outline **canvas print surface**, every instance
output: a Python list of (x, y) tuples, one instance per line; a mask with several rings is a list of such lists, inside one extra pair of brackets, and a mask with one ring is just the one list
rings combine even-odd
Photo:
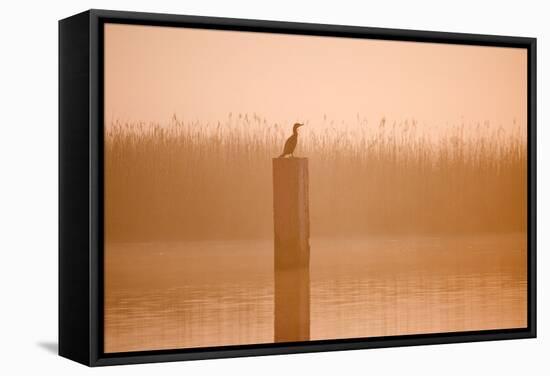
[(104, 349), (105, 353), (487, 330), (527, 327), (527, 49), (261, 33), (106, 23), (104, 31)]

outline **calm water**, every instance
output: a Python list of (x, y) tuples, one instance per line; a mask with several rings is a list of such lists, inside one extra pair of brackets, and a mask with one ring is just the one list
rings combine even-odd
[[(526, 327), (526, 241), (524, 235), (510, 234), (469, 237), (374, 237), (354, 239), (311, 239), (311, 339), (326, 339)], [(260, 343), (272, 343), (274, 319), (273, 247), (271, 241), (207, 242), (107, 244), (105, 264), (105, 352), (112, 352)]]

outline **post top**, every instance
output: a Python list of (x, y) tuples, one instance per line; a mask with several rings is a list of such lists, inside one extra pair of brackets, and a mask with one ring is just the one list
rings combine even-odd
[(306, 161), (309, 159), (306, 157), (273, 157), (273, 161), (289, 161), (299, 162)]

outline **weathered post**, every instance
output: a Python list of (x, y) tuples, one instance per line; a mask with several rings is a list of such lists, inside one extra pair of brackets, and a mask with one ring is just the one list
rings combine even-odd
[(274, 216), (274, 237), (275, 315), (274, 332), (275, 342), (302, 341), (309, 340), (310, 334), (310, 289), (309, 266), (310, 251), (309, 240), (309, 206), (308, 183), (308, 158), (273, 158), (273, 194)]

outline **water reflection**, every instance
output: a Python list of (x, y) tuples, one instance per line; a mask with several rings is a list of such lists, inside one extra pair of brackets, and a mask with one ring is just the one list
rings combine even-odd
[[(326, 339), (522, 327), (526, 327), (526, 258), (524, 237), (519, 235), (449, 238), (430, 238), (311, 239), (311, 339)], [(274, 339), (274, 294), (272, 244), (267, 242), (158, 243), (110, 245), (106, 251), (105, 350), (111, 352), (259, 343), (272, 343)]]
[(124, 351), (206, 346), (216, 346), (230, 344), (273, 342), (273, 283), (267, 280), (261, 281), (234, 283), (213, 285), (203, 284), (194, 286), (190, 285), (158, 291), (142, 293), (121, 292), (112, 296), (106, 303), (107, 308), (106, 325), (106, 351)]

